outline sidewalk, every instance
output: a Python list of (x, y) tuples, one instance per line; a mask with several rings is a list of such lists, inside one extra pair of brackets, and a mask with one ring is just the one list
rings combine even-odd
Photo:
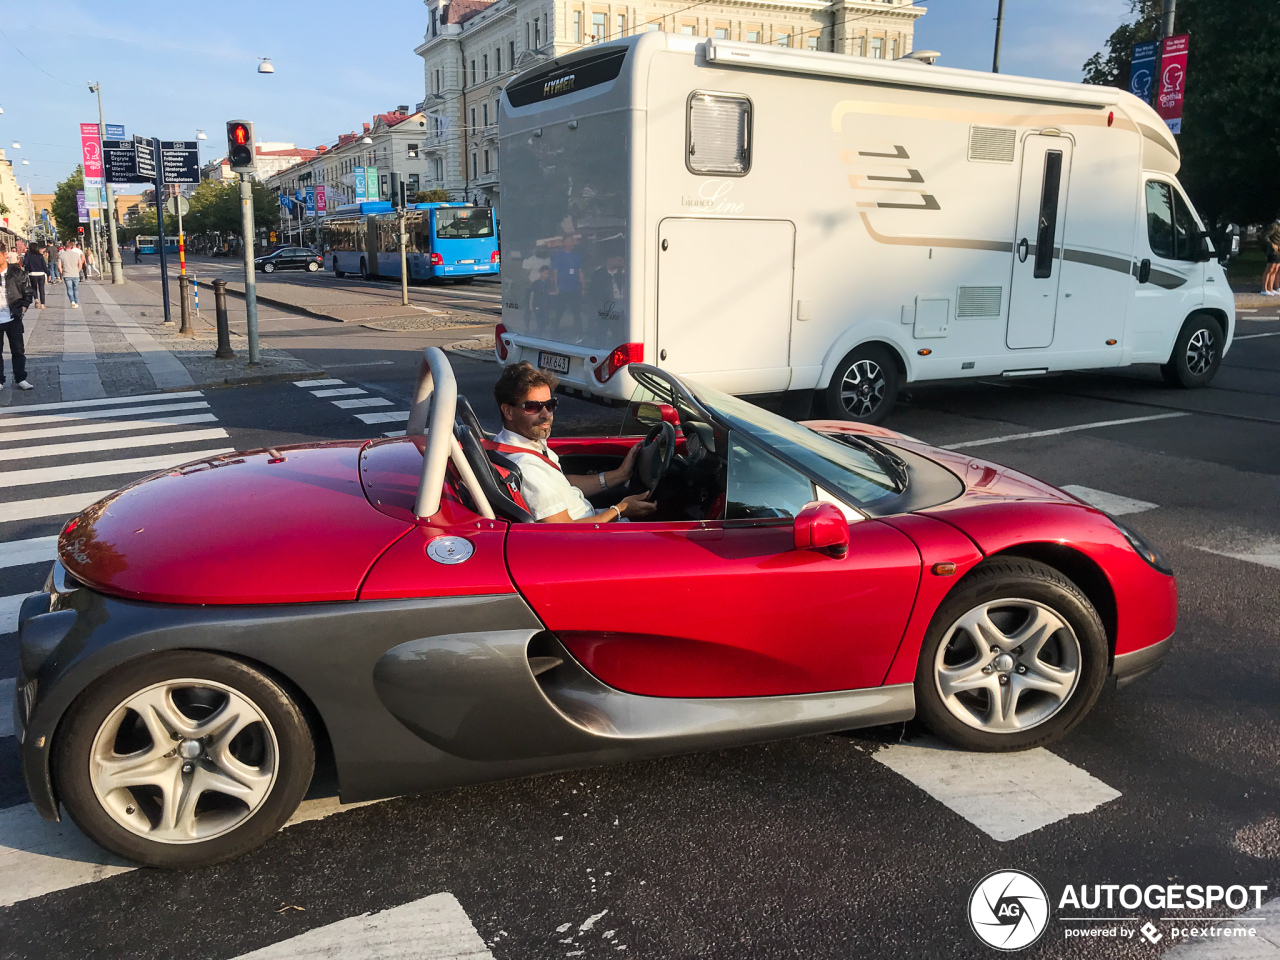
[[(159, 294), (139, 282), (116, 286), (97, 280), (80, 283), (80, 309), (71, 308), (63, 284), (48, 285), (46, 309), (31, 308), (24, 317), (28, 378), (36, 389), (18, 394), (10, 383), (0, 394), (0, 407), (188, 390), (283, 379), (324, 373), (322, 369), (262, 342), (261, 363), (252, 367), (247, 364), (247, 344), (243, 337), (231, 336), (236, 359), (216, 360), (216, 334), (210, 322), (198, 321), (193, 338), (177, 334), (177, 323), (165, 327)], [(178, 307), (172, 304), (175, 322)]]

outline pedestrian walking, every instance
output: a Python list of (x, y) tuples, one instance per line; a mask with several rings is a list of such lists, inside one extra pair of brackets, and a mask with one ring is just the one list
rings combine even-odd
[(1280, 292), (1277, 288), (1280, 277), (1280, 218), (1270, 224), (1263, 234), (1262, 239), (1263, 248), (1266, 255), (1267, 264), (1263, 279), (1262, 296), (1280, 296)]
[(14, 252), (9, 252), (7, 243), (0, 241), (0, 287), (5, 295), (0, 298), (0, 388), (5, 384), (5, 373), (3, 357), (3, 342), (8, 341), (16, 388), (29, 391), (34, 386), (26, 379), (26, 363), (24, 343), (23, 314), (32, 301), (29, 281)]
[(83, 278), (87, 280), (92, 278), (94, 273), (97, 272), (99, 277), (101, 276), (94, 263), (94, 256), (92, 246), (87, 246), (83, 248), (83, 259), (84, 263)]
[(22, 266), (29, 279), (33, 297), (33, 304), (40, 309), (45, 309), (46, 291), (46, 279), (48, 267), (44, 254), (44, 244), (36, 243), (29, 248), (23, 260)]
[(135, 240), (133, 244), (133, 261), (136, 265), (142, 262), (140, 248), (140, 244)]
[(78, 290), (84, 258), (75, 241), (70, 241), (59, 256), (60, 265), (69, 301), (72, 308), (79, 309)]
[(61, 249), (59, 244), (54, 243), (49, 245), (46, 257), (48, 268), (48, 279), (50, 284), (56, 284), (60, 282), (60, 274), (58, 264), (58, 255)]

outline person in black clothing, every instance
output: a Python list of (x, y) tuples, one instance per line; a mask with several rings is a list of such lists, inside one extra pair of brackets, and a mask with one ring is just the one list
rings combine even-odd
[(3, 288), (4, 297), (0, 301), (0, 386), (4, 384), (3, 341), (8, 339), (16, 384), (20, 390), (30, 390), (34, 387), (26, 378), (26, 361), (23, 340), (23, 314), (32, 301), (32, 297), (28, 278), (20, 263), (9, 260), (8, 245), (0, 240), (0, 284)]
[(133, 247), (134, 264), (138, 264), (142, 262), (140, 248), (140, 244), (135, 240)]
[(49, 269), (44, 254), (44, 244), (34, 244), (29, 248), (22, 261), (23, 268), (29, 278), (34, 304), (40, 309), (45, 309), (46, 277)]

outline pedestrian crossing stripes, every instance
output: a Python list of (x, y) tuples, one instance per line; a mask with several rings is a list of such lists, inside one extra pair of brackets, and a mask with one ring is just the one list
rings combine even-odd
[[(332, 378), (311, 380), (294, 381), (294, 385), (303, 388), (312, 388), (321, 387), (325, 389), (310, 389), (311, 395), (321, 398), (343, 397), (343, 399), (329, 399), (332, 404), (340, 409), (353, 410), (392, 406), (394, 401), (383, 397), (371, 396), (350, 396), (367, 393), (363, 388), (347, 386), (343, 380)], [(407, 422), (410, 411), (387, 411), (379, 410), (375, 412), (354, 413), (355, 418), (365, 424)], [(405, 430), (383, 433), (384, 437), (404, 436)]]
[(366, 392), (362, 388), (354, 387), (345, 387), (341, 388), (335, 388), (312, 391), (313, 396), (324, 398), (338, 396), (342, 396), (358, 394), (362, 394)]
[(22, 603), (29, 594), (24, 593), (0, 598), (0, 634), (12, 633), (17, 630), (17, 622), (20, 608)]
[(410, 411), (397, 411), (393, 412), (381, 412), (365, 414), (356, 414), (357, 419), (367, 424), (391, 422), (406, 422), (409, 416)]
[[(36, 416), (24, 416), (21, 423), (26, 426), (49, 423), (66, 423), (88, 419), (105, 419), (137, 415), (145, 415), (182, 410), (208, 409), (209, 403), (201, 401), (160, 404), (143, 408), (120, 408), (89, 410), (74, 410), (61, 413)], [(0, 415), (0, 430), (12, 422)], [(133, 421), (122, 421), (129, 424)]]
[(219, 427), (208, 429), (151, 434), (130, 437), (77, 441), (31, 447), (0, 448), (0, 462), (126, 449), (229, 438), (227, 432)]
[(337, 401), (333, 401), (334, 405), (341, 409), (349, 409), (363, 407), (374, 407), (391, 405), (391, 401), (387, 399), (379, 397), (369, 397), (367, 398), (357, 398)]
[(0, 555), (0, 568), (10, 567), (49, 561), (53, 559), (56, 546), (57, 536), (44, 537), (6, 543)]
[(109, 494), (113, 490), (100, 490), (91, 492), (11, 502), (0, 502), (0, 523), (60, 517), (70, 517)]
[(199, 398), (203, 396), (202, 391), (180, 391), (121, 397), (52, 402), (11, 407), (0, 413), (0, 425), (15, 419), (25, 418), (28, 413), (52, 410), (88, 409), (97, 407), (125, 405), (192, 398)]
[(221, 448), (109, 461), (95, 461), (0, 472), (0, 485), (12, 487), (100, 477), (134, 474), (143, 475), (183, 464), (200, 458), (234, 452), (232, 447)]
[[(162, 427), (214, 422), (217, 418), (211, 413), (205, 413), (150, 419), (118, 421), (96, 424), (83, 424), (10, 431), (0, 434), (0, 444), (25, 440), (48, 439), (70, 436), (82, 436), (109, 433), (116, 433), (150, 429)], [(202, 403), (190, 406), (208, 406)]]

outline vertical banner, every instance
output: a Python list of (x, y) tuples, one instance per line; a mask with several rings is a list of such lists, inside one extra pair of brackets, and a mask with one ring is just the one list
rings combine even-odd
[(305, 193), (305, 209), (307, 217), (314, 217), (316, 213), (316, 187), (308, 186)]
[(87, 201), (89, 210), (101, 208), (101, 192), (105, 182), (105, 171), (98, 123), (80, 123), (80, 130), (82, 150), (83, 176)]
[(366, 182), (365, 175), (366, 171), (363, 166), (358, 166), (354, 168), (353, 180), (354, 198), (355, 202), (360, 202), (366, 200)]
[(1134, 44), (1131, 65), (1129, 87), (1129, 92), (1145, 102), (1151, 104), (1157, 63), (1157, 41)]
[(1181, 134), (1182, 112), (1185, 89), (1189, 44), (1189, 35), (1183, 34), (1163, 39), (1159, 81), (1155, 104), (1157, 112), (1165, 121), (1173, 134)]
[(84, 190), (76, 190), (76, 197), (78, 216), (78, 220), (83, 223), (89, 221), (89, 212), (86, 199), (86, 194)]
[(366, 193), (368, 199), (376, 201), (381, 199), (378, 169), (377, 167), (365, 167)]
[(320, 185), (315, 188), (315, 197), (316, 213), (323, 218), (327, 213), (327, 193), (325, 185)]

